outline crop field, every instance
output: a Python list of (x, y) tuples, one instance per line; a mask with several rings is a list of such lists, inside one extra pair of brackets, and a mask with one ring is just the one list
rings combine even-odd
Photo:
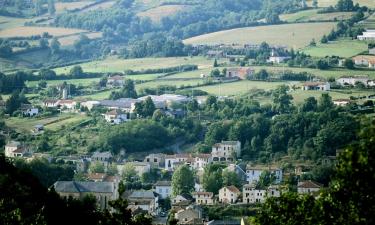
[(56, 2), (55, 5), (56, 10), (56, 14), (60, 14), (68, 10), (71, 10), (80, 9), (84, 7), (93, 3), (93, 1), (79, 1), (75, 2)]
[(336, 12), (332, 13), (318, 14), (318, 9), (313, 9), (311, 10), (305, 10), (290, 14), (286, 14), (280, 15), (280, 19), (283, 21), (290, 22), (298, 22), (319, 21), (328, 21), (339, 20), (337, 21), (349, 19), (353, 14), (352, 12)]
[[(58, 38), (59, 42), (60, 42), (61, 46), (68, 46), (73, 45), (75, 41), (79, 39), (80, 35), (81, 34), (75, 34), (71, 35)], [(84, 33), (88, 38), (93, 39), (101, 38), (102, 37), (102, 33), (100, 32), (90, 32), (88, 33)]]
[(284, 71), (290, 71), (298, 73), (299, 72), (307, 72), (320, 77), (324, 78), (328, 78), (332, 77), (337, 78), (343, 76), (344, 76), (366, 75), (373, 79), (375, 78), (375, 70), (353, 70), (343, 69), (345, 68), (340, 69), (336, 68), (328, 70), (323, 70), (306, 68), (290, 67), (284, 66), (286, 67), (278, 66), (253, 66), (256, 72), (260, 70), (261, 69), (266, 69), (267, 71), (274, 72), (282, 73)]
[(319, 44), (315, 47), (307, 47), (302, 51), (314, 57), (336, 56), (344, 57), (346, 58), (354, 56), (359, 54), (365, 51), (367, 51), (368, 47), (366, 42), (354, 40), (349, 40), (341, 39), (343, 40), (333, 41), (326, 44)]
[(248, 43), (259, 44), (265, 41), (270, 44), (279, 45), (284, 45), (298, 49), (307, 46), (314, 37), (318, 41), (324, 34), (328, 34), (335, 26), (335, 23), (327, 22), (329, 23), (306, 23), (290, 24), (276, 25), (241, 28), (217, 32), (207, 34), (194, 37), (184, 40), (184, 44), (218, 44), (222, 43), (227, 44), (231, 44), (235, 43), (240, 44), (244, 44)]
[(164, 17), (173, 15), (180, 11), (181, 11), (188, 8), (190, 6), (180, 5), (162, 5), (164, 6), (160, 6), (138, 13), (137, 15), (141, 17), (148, 17), (154, 22), (158, 22)]
[(16, 27), (23, 26), (25, 22), (29, 21), (31, 19), (16, 18), (12, 17), (0, 16), (0, 31), (4, 29), (8, 29)]
[[(371, 8), (374, 8), (375, 6), (375, 1), (373, 0), (353, 0), (353, 1), (355, 4), (358, 3), (362, 6), (367, 6)], [(327, 7), (336, 4), (338, 0), (318, 0), (318, 6), (321, 7)], [(307, 0), (308, 5), (311, 6), (313, 1), (314, 0)]]
[(34, 35), (41, 35), (45, 32), (48, 32), (50, 35), (57, 36), (69, 35), (76, 34), (84, 32), (88, 32), (87, 31), (79, 29), (62, 28), (50, 27), (29, 27), (21, 26), (23, 27), (18, 27), (1, 30), (0, 31), (0, 38), (17, 37), (26, 37)]
[[(128, 59), (121, 59), (113, 57), (110, 57), (100, 61), (94, 61), (86, 63), (80, 64), (84, 71), (89, 72), (94, 72), (111, 73), (122, 72), (126, 70), (131, 70), (154, 69), (172, 67), (189, 64), (193, 64), (198, 65), (199, 68), (207, 68), (212, 67), (213, 61), (202, 57), (181, 57), (159, 58), (150, 58)], [(57, 74), (68, 73), (73, 66), (67, 66), (54, 69)]]

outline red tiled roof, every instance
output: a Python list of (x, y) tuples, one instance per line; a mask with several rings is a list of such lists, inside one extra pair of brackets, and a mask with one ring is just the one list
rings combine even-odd
[(240, 193), (239, 189), (236, 187), (232, 185), (230, 186), (225, 187), (232, 192), (239, 193)]
[(323, 185), (313, 181), (309, 180), (307, 181), (301, 182), (298, 184), (298, 188), (319, 188), (323, 187)]

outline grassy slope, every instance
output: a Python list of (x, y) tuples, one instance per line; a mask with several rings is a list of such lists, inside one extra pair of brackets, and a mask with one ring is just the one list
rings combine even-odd
[[(371, 8), (374, 8), (375, 6), (375, 1), (373, 0), (353, 0), (354, 3), (358, 3), (362, 6), (367, 6)], [(318, 0), (318, 6), (321, 7), (327, 7), (336, 4), (338, 0)], [(312, 6), (311, 5), (313, 0), (307, 0), (308, 5)]]
[(229, 44), (236, 43), (240, 44), (251, 43), (259, 44), (265, 41), (270, 44), (283, 45), (287, 45), (288, 47), (299, 48), (305, 47), (314, 38), (318, 40), (325, 34), (329, 33), (331, 29), (335, 27), (335, 23), (300, 23), (298, 24), (289, 24), (265, 26), (242, 28), (223, 31), (202, 35), (194, 37), (184, 40), (185, 43), (190, 44), (217, 44), (224, 43)]
[(148, 17), (154, 22), (159, 22), (162, 18), (167, 16), (171, 16), (177, 13), (178, 12), (188, 8), (190, 6), (180, 5), (162, 5), (164, 6), (160, 6), (138, 13), (137, 15), (141, 17)]
[(302, 22), (315, 21), (319, 21), (338, 20), (349, 19), (353, 13), (351, 12), (336, 12), (332, 13), (318, 14), (318, 9), (312, 9), (310, 10), (305, 10), (290, 14), (286, 14), (280, 15), (280, 19), (283, 21), (290, 22)]
[(353, 40), (340, 40), (336, 41), (330, 42), (326, 44), (319, 44), (315, 47), (308, 47), (303, 50), (305, 53), (315, 57), (335, 56), (346, 57), (351, 57), (356, 55), (362, 52), (367, 51), (368, 47), (366, 42)]

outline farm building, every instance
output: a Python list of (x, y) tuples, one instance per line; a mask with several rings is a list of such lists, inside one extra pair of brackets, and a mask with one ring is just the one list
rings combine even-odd
[(375, 56), (367, 55), (359, 55), (352, 58), (353, 62), (354, 60), (355, 65), (360, 66), (365, 66), (371, 68), (375, 68)]
[(273, 49), (271, 55), (267, 61), (267, 62), (272, 63), (279, 64), (284, 62), (290, 59), (292, 57), (288, 56), (284, 56), (280, 55), (276, 52)]
[(312, 90), (329, 91), (330, 89), (330, 84), (327, 82), (307, 82), (303, 84), (302, 87), (303, 90)]
[(225, 53), (223, 51), (219, 50), (209, 50), (206, 55), (209, 58), (216, 58), (216, 59), (225, 57)]
[(339, 106), (344, 106), (350, 103), (350, 99), (335, 99), (337, 100), (333, 100), (334, 105)]
[(367, 84), (369, 80), (369, 77), (367, 76), (343, 76), (338, 79), (337, 78), (337, 83), (343, 86), (348, 85), (356, 85), (356, 83), (360, 82), (364, 84), (364, 85), (368, 85)]
[(108, 77), (107, 82), (107, 86), (114, 87), (122, 87), (124, 85), (124, 81), (123, 77), (122, 77), (118, 75), (114, 75), (116, 76)]
[(357, 39), (362, 41), (367, 40), (375, 40), (375, 30), (371, 30), (369, 29), (365, 31), (365, 33), (364, 31), (362, 35), (358, 35), (357, 38)]
[(244, 80), (253, 75), (255, 71), (253, 69), (249, 67), (245, 68), (244, 67), (242, 68), (228, 68), (226, 72), (226, 78), (231, 78), (236, 77)]

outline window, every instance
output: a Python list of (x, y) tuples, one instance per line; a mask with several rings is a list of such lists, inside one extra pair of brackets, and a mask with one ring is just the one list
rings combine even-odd
[(154, 162), (157, 162), (157, 160), (158, 159), (154, 158)]

